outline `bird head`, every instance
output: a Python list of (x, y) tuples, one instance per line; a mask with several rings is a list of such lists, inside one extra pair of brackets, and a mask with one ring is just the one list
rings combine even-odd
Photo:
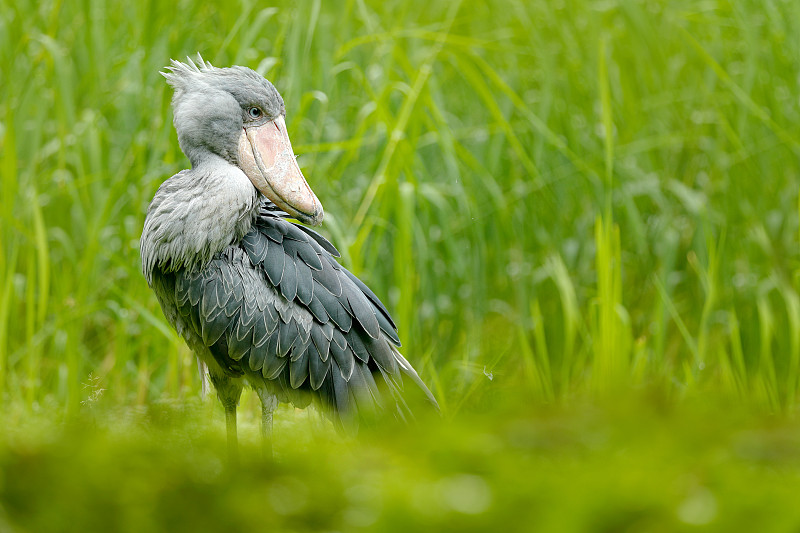
[(216, 68), (198, 56), (197, 62), (187, 58), (187, 64), (173, 60), (162, 74), (175, 91), (173, 101), (174, 124), (182, 150), (196, 168), (208, 157), (217, 156), (240, 168), (258, 190), (279, 207), (302, 222), (312, 225), (321, 224), (323, 217), (323, 207), (306, 181), (296, 161), (286, 127), (284, 101), (273, 84), (251, 69), (244, 67)]

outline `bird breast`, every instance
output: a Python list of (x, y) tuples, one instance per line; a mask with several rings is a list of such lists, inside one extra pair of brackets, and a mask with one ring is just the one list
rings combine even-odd
[(192, 269), (207, 264), (214, 255), (240, 239), (249, 231), (254, 216), (258, 208), (258, 193), (243, 172), (235, 166), (220, 159), (210, 164), (177, 174), (164, 182), (159, 188), (148, 210), (140, 243), (143, 272), (151, 285), (153, 268), (159, 267), (166, 271), (174, 271), (180, 268)]

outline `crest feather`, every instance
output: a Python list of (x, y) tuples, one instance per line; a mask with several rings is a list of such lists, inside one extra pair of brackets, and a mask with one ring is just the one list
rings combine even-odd
[(198, 81), (196, 76), (219, 70), (210, 63), (204, 60), (198, 51), (195, 60), (187, 55), (185, 63), (174, 59), (170, 59), (170, 66), (166, 67), (166, 72), (161, 70), (160, 74), (165, 77), (169, 85), (173, 87), (176, 91), (184, 89), (188, 83)]

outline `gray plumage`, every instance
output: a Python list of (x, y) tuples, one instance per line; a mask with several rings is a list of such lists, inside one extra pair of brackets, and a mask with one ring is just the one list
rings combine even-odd
[(235, 440), (235, 409), (244, 383), (254, 387), (263, 401), (265, 426), (270, 419), (275, 399), (302, 407), (315, 399), (339, 426), (356, 426), (360, 414), (390, 412), (403, 419), (411, 415), (403, 399), (403, 379), (411, 379), (435, 406), (435, 398), (397, 349), (400, 345), (394, 321), (375, 294), (334, 259), (340, 255), (331, 243), (311, 229), (287, 220), (288, 215), (261, 194), (241, 168), (238, 142), (250, 119), (247, 112), (257, 106), (270, 121), (285, 114), (283, 101), (272, 83), (245, 67), (216, 68), (201, 60), (185, 63), (174, 62), (165, 76), (174, 89), (174, 123), (181, 147), (192, 163), (192, 170), (184, 170), (162, 183), (149, 207), (140, 245), (144, 275), (157, 297), (165, 315), (201, 361), (208, 365), (210, 379), (228, 413), (232, 411)]

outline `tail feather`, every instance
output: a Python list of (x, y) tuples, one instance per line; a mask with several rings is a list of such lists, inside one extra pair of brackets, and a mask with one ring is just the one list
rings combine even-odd
[(435, 407), (437, 411), (440, 409), (438, 403), (433, 394), (425, 384), (411, 365), (397, 349), (393, 345), (392, 348), (395, 358), (402, 373), (411, 379), (424, 393), (431, 404)]
[[(380, 412), (390, 413), (401, 422), (411, 423), (416, 419), (406, 397), (419, 396), (418, 391), (423, 393), (427, 401), (439, 412), (439, 406), (434, 396), (408, 361), (392, 345), (392, 354), (398, 370), (393, 373), (379, 365), (373, 358), (366, 362), (356, 361), (353, 373), (349, 380), (345, 380), (339, 371), (335, 361), (331, 362), (331, 371), (318, 391), (318, 398), (321, 402), (323, 409), (337, 427), (348, 433), (356, 432), (360, 421), (368, 421)], [(404, 378), (410, 379), (416, 386), (404, 386)]]

